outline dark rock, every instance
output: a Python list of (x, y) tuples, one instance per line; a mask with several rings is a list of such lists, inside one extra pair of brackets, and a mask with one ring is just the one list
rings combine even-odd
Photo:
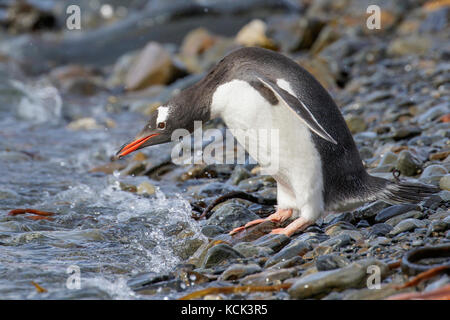
[(409, 176), (413, 176), (421, 172), (422, 166), (422, 162), (408, 150), (404, 150), (399, 154), (397, 162), (396, 167), (400, 172), (402, 175)]
[(263, 247), (257, 246), (247, 242), (241, 242), (233, 246), (233, 248), (245, 257), (267, 257), (273, 254), (273, 250), (267, 247)]
[(368, 220), (360, 220), (356, 225), (356, 226), (358, 229), (363, 228), (369, 227), (371, 225), (366, 221)]
[(203, 227), (201, 231), (202, 233), (203, 234), (209, 238), (213, 238), (217, 236), (218, 235), (225, 233), (225, 231), (222, 227), (215, 225), (207, 225)]
[(406, 219), (411, 218), (419, 219), (420, 218), (423, 216), (423, 213), (419, 211), (413, 210), (393, 217), (384, 222), (385, 223), (394, 227), (400, 222)]
[[(443, 232), (450, 228), (450, 223), (444, 219), (442, 220), (436, 220), (431, 222), (429, 226), (428, 225), (427, 235), (430, 235), (434, 232)], [(450, 222), (450, 219), (446, 219), (449, 220)]]
[(210, 248), (207, 252), (201, 265), (204, 268), (209, 268), (220, 264), (227, 261), (238, 258), (243, 258), (243, 256), (237, 251), (228, 245), (221, 243)]
[(236, 166), (231, 175), (228, 181), (230, 184), (234, 185), (238, 185), (241, 181), (250, 177), (251, 175), (251, 173), (243, 167), (238, 165), (239, 166)]
[(245, 191), (249, 192), (253, 192), (257, 191), (263, 187), (271, 186), (275, 186), (275, 181), (272, 177), (268, 176), (255, 176), (257, 177), (252, 177), (241, 181), (238, 185), (239, 188)]
[(228, 202), (224, 204), (218, 208), (208, 220), (207, 225), (215, 225), (220, 227), (227, 231), (228, 231), (246, 224), (248, 222), (259, 218), (259, 216), (255, 214), (243, 206), (235, 203)]
[(249, 265), (241, 264), (234, 264), (230, 266), (223, 272), (219, 278), (219, 280), (236, 280), (248, 275), (256, 273), (261, 271), (262, 270), (260, 266), (256, 264), (252, 263), (254, 264), (247, 264)]
[(346, 258), (342, 256), (335, 254), (327, 254), (325, 255), (319, 256), (316, 261), (316, 267), (318, 271), (326, 271), (335, 269), (342, 268), (350, 264), (350, 261)]
[(301, 240), (294, 240), (280, 251), (267, 260), (264, 267), (266, 268), (274, 265), (281, 261), (285, 261), (295, 256), (301, 256), (312, 249), (312, 247), (307, 241)]
[(303, 299), (313, 297), (322, 294), (326, 294), (332, 290), (337, 291), (341, 291), (348, 288), (359, 288), (367, 284), (366, 283), (368, 274), (367, 271), (369, 266), (378, 266), (380, 269), (382, 278), (386, 275), (389, 269), (387, 265), (375, 259), (368, 259), (355, 262), (348, 266), (340, 269), (319, 272), (307, 275), (296, 280), (288, 291), (291, 297), (295, 299)]
[(290, 238), (285, 235), (281, 234), (268, 234), (266, 235), (261, 237), (254, 241), (253, 240), (253, 244), (259, 246), (263, 247), (267, 247), (271, 249), (275, 252), (279, 251), (288, 244), (291, 240)]
[(420, 207), (414, 204), (400, 204), (398, 205), (394, 205), (382, 210), (376, 215), (375, 220), (378, 223), (384, 222), (391, 218), (404, 213), (415, 210), (419, 210), (421, 208)]
[(273, 222), (271, 221), (265, 221), (261, 223), (246, 229), (238, 233), (233, 235), (233, 243), (239, 242), (242, 241), (252, 241), (257, 239), (269, 233), (275, 228), (278, 226)]
[(419, 30), (421, 32), (438, 32), (444, 30), (449, 25), (450, 17), (450, 9), (447, 5), (442, 7), (435, 10), (431, 10), (427, 15), (426, 19), (421, 23)]
[(340, 234), (320, 243), (322, 247), (323, 246), (328, 246), (332, 247), (335, 251), (340, 249), (341, 248), (346, 246), (352, 242), (352, 238), (349, 235), (345, 234)]
[(398, 223), (388, 235), (390, 236), (394, 236), (407, 231), (411, 231), (417, 228), (423, 228), (427, 225), (424, 221), (412, 218), (408, 218), (408, 219), (402, 221)]
[(383, 236), (390, 232), (393, 228), (391, 225), (384, 223), (377, 223), (370, 228), (369, 235), (370, 236), (372, 237)]
[(239, 282), (243, 285), (264, 286), (268, 285), (279, 284), (284, 280), (296, 276), (298, 271), (294, 268), (287, 269), (273, 269), (265, 270), (262, 272), (246, 276)]
[(289, 268), (297, 266), (302, 264), (306, 261), (301, 257), (299, 256), (295, 256), (291, 258), (283, 261), (281, 261), (276, 264), (268, 268), (270, 269), (276, 269)]
[(376, 215), (382, 210), (390, 206), (391, 205), (387, 203), (382, 201), (376, 201), (356, 210), (353, 214), (354, 214), (356, 220), (362, 220), (362, 219), (366, 220), (370, 223), (373, 223)]

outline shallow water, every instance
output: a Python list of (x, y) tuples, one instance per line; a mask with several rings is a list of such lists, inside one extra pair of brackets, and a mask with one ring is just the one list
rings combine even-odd
[[(4, 79), (0, 81), (0, 287), (0, 297), (4, 299), (81, 298), (141, 298), (133, 293), (126, 282), (130, 277), (143, 272), (156, 272), (169, 271), (181, 261), (180, 251), (185, 241), (201, 238), (198, 224), (190, 218), (191, 211), (189, 202), (177, 194), (176, 187), (143, 177), (121, 177), (118, 171), (111, 175), (88, 172), (94, 167), (108, 163), (110, 158), (122, 143), (131, 137), (144, 125), (145, 117), (131, 112), (109, 113), (105, 111), (105, 98), (99, 97), (89, 105), (79, 106), (84, 114), (99, 119), (111, 118), (116, 122), (117, 127), (78, 131), (69, 130), (64, 115), (68, 110), (77, 106), (68, 104), (59, 95), (57, 89), (34, 84), (14, 83)], [(34, 221), (22, 216), (7, 216), (8, 211), (17, 208), (31, 208), (55, 212), (55, 219), (51, 221)], [(144, 196), (120, 190), (119, 181), (137, 185), (143, 180), (159, 186), (154, 196)], [(74, 269), (80, 269), (81, 290), (68, 289), (67, 282)], [(33, 285), (32, 280), (49, 292), (39, 294)], [(151, 152), (158, 155), (158, 147)], [(26, 117), (31, 114), (39, 115), (34, 117)]]

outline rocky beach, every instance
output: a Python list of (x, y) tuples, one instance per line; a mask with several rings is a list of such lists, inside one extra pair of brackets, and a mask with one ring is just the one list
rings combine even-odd
[[(450, 2), (445, 0), (371, 1), (362, 0), (218, 1), (131, 1), (125, 8), (120, 1), (81, 1), (81, 30), (66, 30), (68, 1), (0, 1), (0, 298), (5, 299), (135, 299), (280, 300), (303, 299), (345, 300), (406, 299), (450, 299)], [(259, 166), (251, 161), (244, 164), (174, 164), (171, 157), (175, 142), (148, 148), (121, 159), (114, 158), (116, 150), (144, 126), (150, 112), (181, 90), (195, 83), (227, 53), (244, 46), (257, 46), (284, 53), (309, 71), (330, 93), (343, 114), (368, 172), (373, 176), (426, 183), (439, 187), (440, 191), (419, 204), (389, 204), (378, 200), (353, 210), (330, 214), (294, 236), (268, 234), (275, 226), (270, 220), (230, 237), (229, 230), (275, 212), (276, 182), (272, 177), (261, 175)], [(259, 203), (232, 197), (212, 207), (206, 218), (197, 219), (214, 200), (229, 192), (244, 192), (259, 199)], [(380, 29), (368, 28), (369, 5), (377, 5), (381, 10)], [(10, 211), (23, 207), (54, 213), (44, 219), (33, 219), (33, 214)], [(220, 119), (206, 123), (203, 129), (227, 129)]]

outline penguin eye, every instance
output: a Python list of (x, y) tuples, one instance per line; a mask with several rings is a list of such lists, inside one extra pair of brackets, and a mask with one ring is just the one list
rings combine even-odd
[(157, 125), (158, 128), (160, 129), (164, 129), (166, 126), (166, 122), (159, 122)]

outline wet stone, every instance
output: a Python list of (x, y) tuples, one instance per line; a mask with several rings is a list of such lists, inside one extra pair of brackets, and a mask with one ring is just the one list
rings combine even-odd
[(236, 243), (242, 241), (253, 241), (269, 233), (275, 228), (278, 226), (273, 222), (271, 221), (264, 221), (264, 222), (248, 228), (238, 233), (233, 235), (233, 243)]
[(266, 247), (271, 249), (275, 252), (279, 251), (288, 244), (291, 240), (290, 238), (285, 235), (281, 234), (268, 234), (258, 239), (254, 241), (253, 240), (253, 244), (261, 247)]
[(208, 250), (204, 258), (202, 265), (203, 268), (207, 268), (215, 266), (220, 264), (223, 262), (238, 258), (243, 258), (243, 256), (237, 251), (228, 245), (222, 243), (214, 246)]
[(233, 248), (245, 257), (268, 257), (272, 255), (274, 253), (272, 249), (265, 247), (257, 246), (247, 242), (241, 242), (233, 246)]
[(208, 220), (207, 225), (215, 225), (220, 227), (227, 231), (229, 231), (235, 228), (245, 225), (246, 223), (259, 218), (259, 216), (249, 210), (245, 207), (239, 204), (229, 202), (224, 204), (218, 208)]
[(398, 223), (388, 235), (390, 236), (394, 236), (404, 232), (411, 231), (417, 228), (423, 228), (427, 226), (426, 222), (416, 219), (412, 218), (408, 218), (408, 219), (402, 221)]
[(384, 222), (391, 218), (402, 214), (411, 211), (420, 209), (419, 206), (412, 204), (401, 204), (397, 205), (391, 206), (381, 211), (376, 215), (375, 220), (376, 222), (381, 223), (379, 222)]
[(427, 235), (431, 235), (434, 232), (443, 232), (450, 228), (450, 223), (450, 219), (446, 219), (448, 220), (447, 222), (444, 218), (443, 220), (440, 220), (432, 221), (428, 227), (427, 234)]
[(329, 246), (333, 248), (333, 250), (337, 250), (350, 244), (353, 240), (349, 235), (345, 234), (342, 234), (335, 236), (325, 241), (321, 242), (321, 245), (324, 246)]
[(222, 227), (215, 225), (207, 225), (203, 227), (201, 231), (202, 233), (203, 234), (209, 238), (213, 238), (217, 236), (226, 232)]
[(394, 228), (390, 225), (385, 223), (377, 223), (370, 228), (369, 235), (370, 236), (372, 237), (383, 236), (389, 233)]
[(378, 201), (371, 203), (355, 211), (354, 214), (355, 218), (359, 220), (365, 219), (366, 220), (370, 223), (374, 221), (375, 216), (382, 210), (390, 206), (390, 205), (385, 202), (381, 201)]
[(255, 176), (257, 177), (252, 177), (241, 181), (239, 182), (238, 187), (243, 190), (249, 192), (253, 192), (257, 191), (263, 187), (271, 186), (275, 186), (275, 181), (272, 177), (268, 176)]
[(396, 168), (400, 171), (402, 175), (409, 176), (413, 176), (419, 173), (422, 168), (421, 161), (415, 156), (410, 152), (408, 150), (404, 150), (399, 154), (396, 166)]
[(246, 276), (239, 282), (243, 285), (248, 285), (259, 286), (274, 285), (279, 284), (283, 281), (289, 278), (296, 276), (298, 271), (294, 268), (290, 268), (286, 269), (273, 269), (265, 270), (262, 272)]
[(319, 256), (316, 261), (316, 267), (318, 271), (326, 271), (335, 269), (342, 268), (350, 264), (350, 261), (346, 258), (342, 256), (335, 254), (327, 254), (325, 255)]
[(367, 273), (367, 267), (374, 265), (380, 267), (381, 275), (382, 279), (387, 274), (388, 268), (386, 264), (374, 259), (368, 259), (355, 262), (348, 266), (338, 269), (326, 271), (321, 271), (301, 277), (293, 282), (293, 284), (288, 292), (293, 299), (303, 299), (313, 297), (320, 294), (325, 294), (331, 291), (341, 291), (348, 288), (359, 288), (366, 285)]
[(241, 181), (250, 177), (252, 175), (251, 174), (248, 170), (241, 166), (236, 166), (231, 175), (228, 181), (230, 184), (234, 185), (238, 185)]
[(409, 218), (413, 218), (418, 219), (422, 217), (423, 215), (423, 213), (419, 211), (413, 210), (393, 217), (384, 222), (387, 224), (393, 227), (394, 227), (400, 222)]
[(302, 264), (306, 261), (301, 257), (299, 256), (295, 256), (291, 258), (286, 260), (283, 260), (269, 267), (269, 269), (276, 269), (289, 268), (297, 266)]
[(219, 280), (236, 280), (245, 277), (245, 276), (259, 272), (262, 270), (260, 266), (256, 264), (252, 263), (247, 265), (243, 264), (234, 264), (230, 266), (223, 272), (219, 278)]
[(284, 261), (295, 256), (302, 256), (313, 248), (307, 241), (300, 240), (294, 240), (276, 254), (269, 258), (265, 264), (265, 268), (269, 267), (281, 261)]

